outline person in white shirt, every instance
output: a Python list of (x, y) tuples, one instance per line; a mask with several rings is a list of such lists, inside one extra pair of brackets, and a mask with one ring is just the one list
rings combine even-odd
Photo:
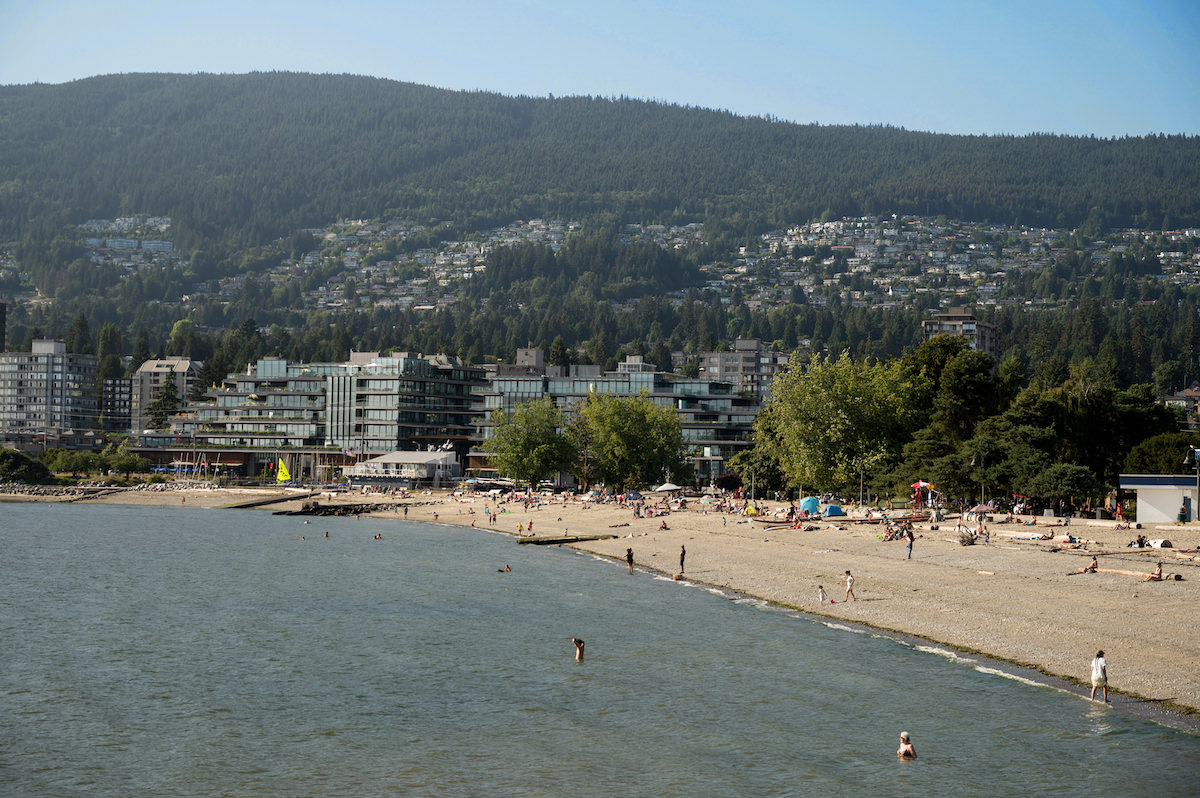
[(1104, 703), (1108, 703), (1107, 690), (1107, 664), (1102, 650), (1097, 652), (1096, 656), (1091, 663), (1091, 678), (1092, 686), (1090, 699), (1094, 701), (1097, 688), (1101, 688), (1103, 692), (1103, 697)]

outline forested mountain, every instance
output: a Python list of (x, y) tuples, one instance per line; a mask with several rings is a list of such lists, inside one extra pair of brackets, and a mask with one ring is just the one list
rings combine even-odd
[(343, 217), (396, 215), (419, 220), (448, 220), (465, 229), (541, 215), (661, 222), (704, 221), (709, 235), (753, 233), (799, 220), (891, 212), (1060, 227), (1084, 224), (1154, 228), (1200, 222), (1200, 138), (1155, 136), (1113, 140), (1047, 135), (985, 137), (938, 135), (891, 128), (801, 125), (640, 101), (581, 97), (542, 99), (442, 90), (368, 77), (266, 73), (243, 75), (113, 75), (59, 85), (0, 86), (0, 236), (48, 239), (66, 223), (138, 213), (171, 216), (176, 249), (192, 258), (196, 274), (237, 250)]

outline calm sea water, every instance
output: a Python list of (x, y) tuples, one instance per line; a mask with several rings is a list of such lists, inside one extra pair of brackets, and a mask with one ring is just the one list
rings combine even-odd
[[(1200, 774), (1200, 738), (1096, 705), (1059, 690), (1025, 684), (890, 639), (834, 628), (790, 612), (639, 573), (572, 551), (515, 545), (511, 538), (463, 529), (386, 520), (316, 519), (310, 524), (261, 512), (12, 503), (0, 507), (0, 794), (16, 796), (737, 795), (1195, 795)], [(893, 756), (901, 729), (910, 730), (920, 759), (901, 763)], [(570, 637), (587, 640), (587, 659), (575, 663)]]

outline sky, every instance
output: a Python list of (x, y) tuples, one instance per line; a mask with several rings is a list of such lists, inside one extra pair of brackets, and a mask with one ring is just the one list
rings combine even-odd
[(1200, 0), (1055, 0), (860, 2), (853, 0), (752, 0), (665, 2), (619, 0), (373, 1), (243, 0), (68, 2), (64, 0), (0, 0), (0, 85), (66, 82), (97, 75), (134, 72), (237, 73), (272, 70), (366, 75), (451, 89), (482, 90), (508, 95), (629, 97), (804, 123), (889, 125), (914, 130), (961, 134), (1051, 133), (1108, 137), (1162, 133), (1200, 135)]

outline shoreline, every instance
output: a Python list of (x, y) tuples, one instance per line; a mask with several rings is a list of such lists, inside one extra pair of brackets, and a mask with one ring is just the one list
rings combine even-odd
[[(951, 519), (938, 525), (919, 524), (911, 561), (902, 541), (880, 541), (880, 526), (853, 525), (854, 517), (818, 520), (813, 531), (767, 526), (735, 516), (704, 512), (697, 502), (663, 517), (635, 519), (629, 507), (558, 500), (527, 510), (517, 503), (497, 504), (493, 496), (454, 495), (441, 491), (416, 493), (404, 498), (355, 493), (316, 495), (322, 505), (388, 503), (389, 510), (369, 513), (372, 517), (456, 525), (517, 536), (518, 525), (539, 535), (617, 534), (616, 538), (561, 544), (624, 564), (625, 548), (634, 548), (636, 569), (671, 577), (678, 573), (679, 546), (687, 545), (686, 582), (762, 601), (821, 623), (832, 623), (913, 645), (942, 647), (954, 655), (986, 659), (989, 670), (1088, 698), (1088, 662), (1102, 648), (1110, 664), (1110, 699), (1118, 709), (1194, 734), (1200, 734), (1200, 636), (1191, 621), (1200, 609), (1200, 554), (1177, 554), (1177, 549), (1127, 550), (1124, 543), (1140, 534), (1170, 538), (1177, 548), (1200, 542), (1200, 525), (1177, 525), (1118, 531), (1112, 522), (1072, 519), (1069, 527), (1049, 527), (1055, 540), (1032, 540), (1034, 532), (1046, 534), (1045, 518), (1037, 525), (989, 523), (990, 545), (960, 545)], [(261, 498), (285, 498), (289, 492), (276, 488), (126, 490), (73, 501), (213, 509)], [(1182, 573), (1183, 581), (1141, 582), (1136, 574), (1150, 572), (1161, 561), (1165, 573)], [(843, 603), (845, 569), (853, 571), (858, 601)], [(2, 494), (0, 501), (55, 501), (55, 497)], [(1094, 554), (1100, 562), (1099, 573), (1077, 574)], [(817, 584), (836, 602), (817, 604)], [(1078, 545), (1061, 542), (1063, 532), (1083, 539)], [(484, 507), (498, 511), (492, 524), (485, 521)], [(286, 501), (263, 509), (295, 509)], [(392, 504), (408, 507), (407, 515), (391, 511)]]

